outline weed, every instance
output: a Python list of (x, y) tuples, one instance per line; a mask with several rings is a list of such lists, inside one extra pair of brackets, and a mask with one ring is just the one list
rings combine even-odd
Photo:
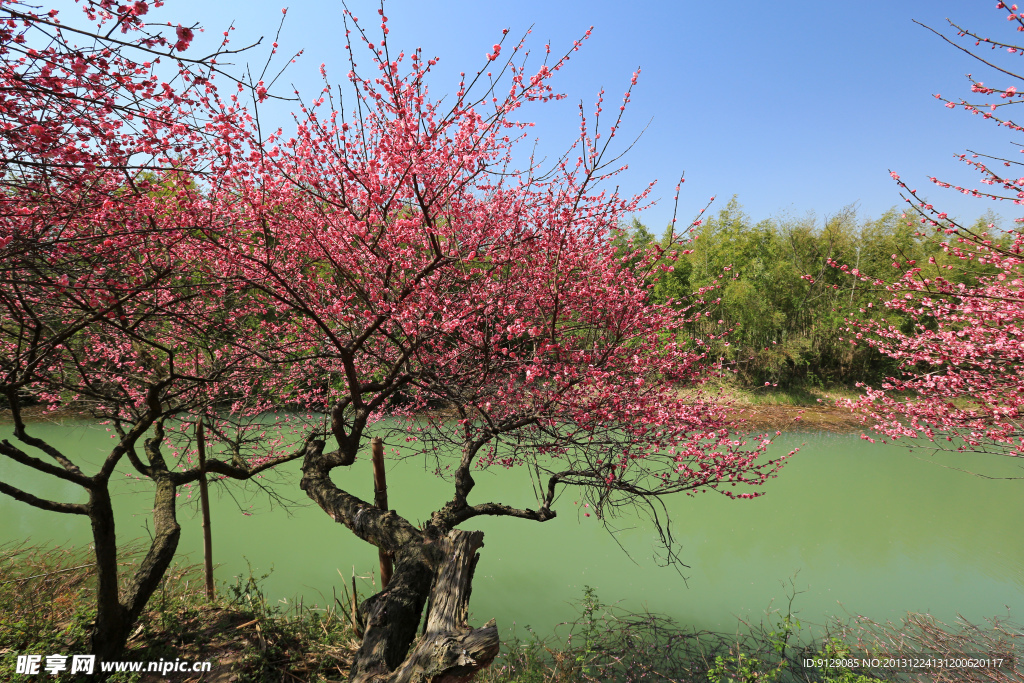
[[(664, 615), (632, 611), (603, 603), (595, 590), (587, 586), (578, 604), (578, 619), (558, 626), (553, 637), (543, 638), (527, 626), (523, 638), (514, 628), (495, 663), (476, 677), (482, 683), (630, 683), (650, 680), (695, 683), (867, 683), (883, 679), (910, 680), (889, 670), (806, 666), (807, 660), (846, 660), (867, 657), (909, 657), (912, 653), (933, 652), (945, 658), (968, 652), (1004, 657), (1004, 669), (944, 671), (942, 681), (1020, 681), (1024, 659), (1024, 630), (1008, 620), (993, 619), (986, 628), (964, 623), (950, 627), (924, 615), (910, 615), (900, 624), (877, 624), (863, 619), (826, 625), (816, 642), (792, 609), (797, 593), (791, 584), (789, 601), (784, 610), (769, 610), (759, 623), (740, 622), (735, 634), (722, 634), (683, 628)], [(291, 681), (309, 683), (344, 680), (358, 644), (348, 610), (350, 595), (321, 607), (298, 601), (284, 606), (269, 603), (260, 585), (267, 576), (248, 573), (223, 586), (214, 602), (207, 601), (198, 566), (172, 567), (131, 637), (123, 660), (146, 661), (177, 658), (215, 663), (209, 679), (225, 675), (240, 683)], [(60, 548), (44, 550), (27, 546), (0, 547), (0, 680), (15, 680), (16, 655), (26, 653), (80, 653), (88, 651), (88, 630), (95, 616), (90, 607), (94, 571), (85, 554)], [(116, 683), (155, 683), (169, 678), (122, 672), (107, 679)], [(169, 679), (177, 683), (195, 678), (175, 674)]]

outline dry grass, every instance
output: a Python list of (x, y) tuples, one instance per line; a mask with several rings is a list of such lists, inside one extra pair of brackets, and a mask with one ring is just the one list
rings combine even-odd
[[(129, 639), (123, 661), (181, 660), (212, 663), (212, 671), (199, 674), (177, 672), (162, 676), (152, 673), (114, 676), (119, 681), (190, 683), (220, 683), (254, 681), (341, 681), (347, 679), (348, 669), (358, 645), (347, 617), (332, 605), (322, 607), (300, 603), (286, 612), (267, 604), (254, 577), (226, 588), (211, 604), (206, 598), (201, 566), (172, 566)], [(95, 564), (89, 548), (41, 548), (25, 544), (0, 546), (0, 680), (13, 680), (17, 654), (81, 654), (89, 651), (88, 629), (94, 617)], [(142, 557), (140, 544), (129, 545), (121, 561), (122, 579)]]
[[(985, 625), (974, 624), (960, 616), (956, 624), (948, 625), (927, 614), (910, 613), (900, 623), (888, 622), (882, 624), (862, 617), (839, 628), (838, 635), (851, 644), (865, 656), (905, 660), (934, 658), (951, 661), (955, 666), (931, 669), (922, 677), (937, 683), (1021, 683), (1024, 678), (1024, 627), (1008, 618), (990, 618)], [(967, 659), (982, 660), (1000, 660), (1000, 666), (977, 667), (968, 665)]]
[(814, 389), (804, 388), (782, 389), (773, 387), (749, 388), (727, 383), (703, 387), (705, 392), (715, 393), (735, 411), (735, 416), (743, 420), (749, 432), (800, 431), (825, 431), (837, 433), (863, 433), (866, 428), (863, 416), (836, 405), (842, 399), (857, 398), (857, 392), (846, 388)]
[(0, 546), (0, 629), (6, 636), (0, 643), (0, 657), (6, 655), (19, 641), (31, 639), (41, 632), (65, 629), (83, 605), (91, 602), (95, 575), (95, 564), (88, 550), (61, 547), (41, 548), (22, 543)]

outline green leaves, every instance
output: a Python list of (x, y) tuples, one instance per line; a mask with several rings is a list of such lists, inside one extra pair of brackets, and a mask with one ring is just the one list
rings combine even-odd
[[(802, 218), (783, 216), (754, 222), (735, 198), (691, 235), (692, 239), (681, 245), (668, 245), (669, 231), (656, 243), (650, 231), (636, 218), (615, 237), (615, 243), (630, 267), (640, 266), (640, 250), (659, 249), (658, 260), (646, 276), (655, 301), (690, 306), (695, 314), (686, 328), (673, 331), (679, 342), (704, 349), (713, 358), (722, 358), (735, 378), (746, 386), (820, 386), (875, 381), (895, 370), (893, 362), (856, 336), (855, 324), (888, 316), (888, 322), (902, 327), (906, 317), (880, 306), (878, 282), (890, 280), (907, 263), (927, 264), (933, 259), (932, 269), (965, 278), (962, 268), (950, 271), (951, 257), (894, 207), (876, 219), (860, 219), (852, 206), (820, 221), (813, 214)], [(985, 215), (978, 220), (986, 226), (995, 218)]]

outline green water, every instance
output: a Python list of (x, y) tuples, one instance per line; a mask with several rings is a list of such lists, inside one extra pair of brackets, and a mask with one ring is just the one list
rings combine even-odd
[[(949, 623), (958, 613), (973, 621), (1005, 613), (1008, 606), (1019, 620), (1024, 610), (1024, 545), (1019, 520), (1024, 519), (1024, 481), (983, 479), (949, 468), (954, 465), (994, 477), (1024, 476), (1022, 469), (1010, 459), (984, 455), (956, 456), (867, 443), (854, 436), (786, 434), (772, 447), (784, 452), (798, 445), (801, 449), (758, 499), (734, 501), (712, 493), (676, 499), (670, 507), (686, 570), (657, 566), (655, 534), (638, 519), (621, 518), (618, 538), (629, 557), (594, 517), (578, 516), (569, 492), (556, 506), (560, 516), (546, 523), (504, 518), (474, 520), (470, 526), (487, 532), (470, 605), (476, 624), (496, 616), (500, 629), (530, 625), (543, 634), (576, 614), (568, 602), (581, 596), (585, 584), (596, 588), (601, 600), (670, 614), (685, 625), (735, 631), (737, 616), (757, 619), (771, 603), (785, 604), (784, 582), (795, 576), (796, 608), (804, 623), (822, 623), (831, 615), (865, 615), (876, 620), (897, 619), (908, 611), (928, 612)], [(253, 489), (213, 487), (214, 557), (220, 582), (247, 572), (247, 560), (256, 574), (274, 571), (264, 584), (269, 599), (290, 601), (297, 596), (321, 604), (353, 573), (368, 575), (377, 568), (376, 549), (361, 543), (307, 500), (297, 486), (299, 463), (290, 463), (273, 484), (274, 490), (298, 503), (299, 507), (270, 509), (266, 496)], [(88, 518), (40, 511), (0, 495), (0, 542), (30, 540), (34, 543), (90, 543)], [(450, 487), (412, 460), (389, 463), (389, 504), (412, 521), (422, 519), (449, 497)], [(145, 537), (150, 497), (147, 485), (121, 476), (115, 500), (119, 538)], [(35, 431), (69, 453), (97, 459), (111, 441), (104, 428), (82, 424), (32, 426)], [(532, 505), (528, 479), (516, 471), (477, 473), (473, 501), (495, 500), (516, 505)], [(0, 477), (43, 497), (70, 502), (85, 500), (80, 489), (0, 460)], [(193, 562), (201, 561), (200, 522), (187, 492), (182, 493), (179, 519), (183, 528), (180, 552)], [(348, 471), (335, 470), (335, 480), (358, 496), (373, 498), (369, 458), (362, 458)], [(370, 591), (370, 579), (361, 579), (361, 591)], [(0, 424), (0, 436), (9, 436), (10, 426)]]

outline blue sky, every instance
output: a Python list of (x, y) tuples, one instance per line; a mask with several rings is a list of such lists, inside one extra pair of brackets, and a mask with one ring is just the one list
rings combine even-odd
[[(1013, 41), (1018, 35), (994, 1), (862, 0), (852, 3), (792, 0), (752, 3), (732, 3), (689, 0), (636, 2), (536, 0), (496, 3), (466, 1), (392, 0), (386, 3), (392, 49), (418, 48), (441, 59), (430, 85), (434, 96), (455, 92), (459, 71), (477, 71), (505, 27), (515, 36), (534, 26), (526, 44), (540, 54), (549, 39), (556, 53), (593, 26), (593, 35), (551, 84), (569, 96), (564, 101), (521, 109), (520, 119), (535, 121), (540, 148), (552, 156), (568, 147), (577, 131), (576, 108), (581, 99), (589, 113), (602, 85), (613, 102), (622, 96), (636, 67), (643, 69), (619, 141), (650, 126), (625, 159), (630, 169), (618, 179), (623, 191), (637, 191), (656, 178), (658, 204), (639, 217), (659, 233), (671, 217), (673, 188), (681, 171), (686, 173), (679, 218), (689, 217), (714, 194), (720, 209), (734, 193), (753, 218), (814, 213), (821, 219), (855, 202), (862, 217), (874, 217), (902, 201), (888, 171), (894, 170), (950, 215), (971, 220), (991, 207), (1008, 223), (1024, 211), (933, 187), (929, 175), (977, 188), (979, 177), (952, 157), (968, 148), (1008, 157), (1024, 139), (960, 110), (949, 111), (931, 95), (967, 96), (969, 71), (992, 87), (1013, 84), (912, 22), (914, 18), (952, 36), (946, 17), (988, 36)], [(347, 73), (340, 3), (292, 0), (280, 41), (284, 53), (305, 49), (303, 57), (286, 72), (284, 93), (291, 82), (312, 98), (320, 89), (319, 65), (324, 62), (337, 82)], [(234, 46), (265, 36), (264, 45), (272, 42), (285, 0), (172, 0), (152, 17), (205, 25), (210, 41), (234, 21)], [(377, 3), (349, 0), (349, 6), (375, 36)], [(1024, 58), (984, 49), (985, 54), (1024, 71)], [(272, 123), (288, 124), (284, 111), (276, 109), (265, 113)], [(245, 59), (261, 65), (266, 53), (258, 49)], [(189, 53), (201, 52), (204, 35), (200, 36)]]

